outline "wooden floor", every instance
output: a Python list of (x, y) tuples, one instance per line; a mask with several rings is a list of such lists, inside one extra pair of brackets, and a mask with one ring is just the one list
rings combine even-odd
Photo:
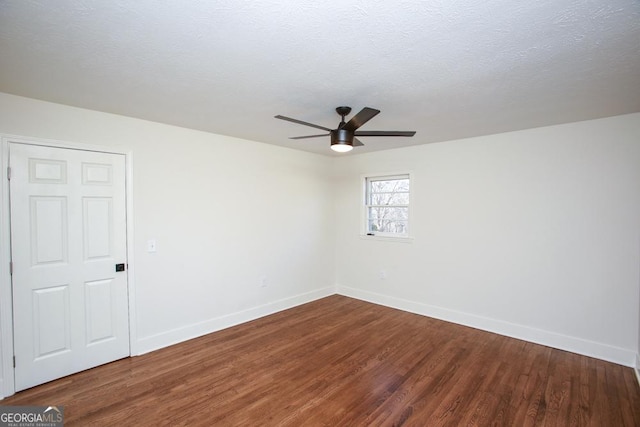
[(63, 405), (67, 425), (97, 425), (282, 426), (358, 426), (399, 425), (424, 426), (502, 425), (507, 426), (547, 425), (552, 426), (640, 426), (640, 391), (632, 369), (582, 356), (343, 297), (334, 296), (139, 357), (125, 359), (18, 393), (2, 401), (1, 405)]

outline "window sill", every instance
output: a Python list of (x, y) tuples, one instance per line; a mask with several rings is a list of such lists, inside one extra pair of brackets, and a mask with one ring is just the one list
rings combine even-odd
[(413, 243), (414, 238), (410, 236), (404, 237), (384, 236), (372, 235), (360, 234), (360, 239), (364, 240), (368, 240), (388, 242), (411, 243)]

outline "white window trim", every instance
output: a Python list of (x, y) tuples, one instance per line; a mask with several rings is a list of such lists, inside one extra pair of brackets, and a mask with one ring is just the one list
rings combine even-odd
[[(361, 208), (360, 221), (360, 239), (365, 240), (392, 242), (411, 243), (414, 239), (413, 235), (414, 225), (414, 205), (415, 183), (415, 174), (411, 171), (395, 171), (395, 172), (369, 173), (360, 175), (361, 187), (361, 193), (360, 204)], [(367, 226), (367, 180), (370, 178), (392, 178), (402, 176), (408, 176), (410, 184), (408, 212), (408, 233), (405, 235), (389, 234), (387, 233), (369, 234)]]

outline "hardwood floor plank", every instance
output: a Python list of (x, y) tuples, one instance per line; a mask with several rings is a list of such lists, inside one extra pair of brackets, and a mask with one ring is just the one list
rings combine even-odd
[(460, 426), (513, 425), (524, 426), (640, 426), (640, 389), (632, 369), (610, 363), (341, 296), (333, 296), (141, 356), (111, 363), (27, 390), (1, 401), (3, 405), (64, 405), (66, 425), (86, 425), (283, 426)]

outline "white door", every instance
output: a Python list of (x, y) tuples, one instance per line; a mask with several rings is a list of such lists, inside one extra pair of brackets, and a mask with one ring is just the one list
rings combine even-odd
[(129, 355), (128, 286), (126, 271), (116, 271), (116, 264), (126, 264), (125, 155), (14, 143), (9, 143), (10, 181), (11, 234), (15, 369), (15, 385), (17, 391), (121, 358)]

